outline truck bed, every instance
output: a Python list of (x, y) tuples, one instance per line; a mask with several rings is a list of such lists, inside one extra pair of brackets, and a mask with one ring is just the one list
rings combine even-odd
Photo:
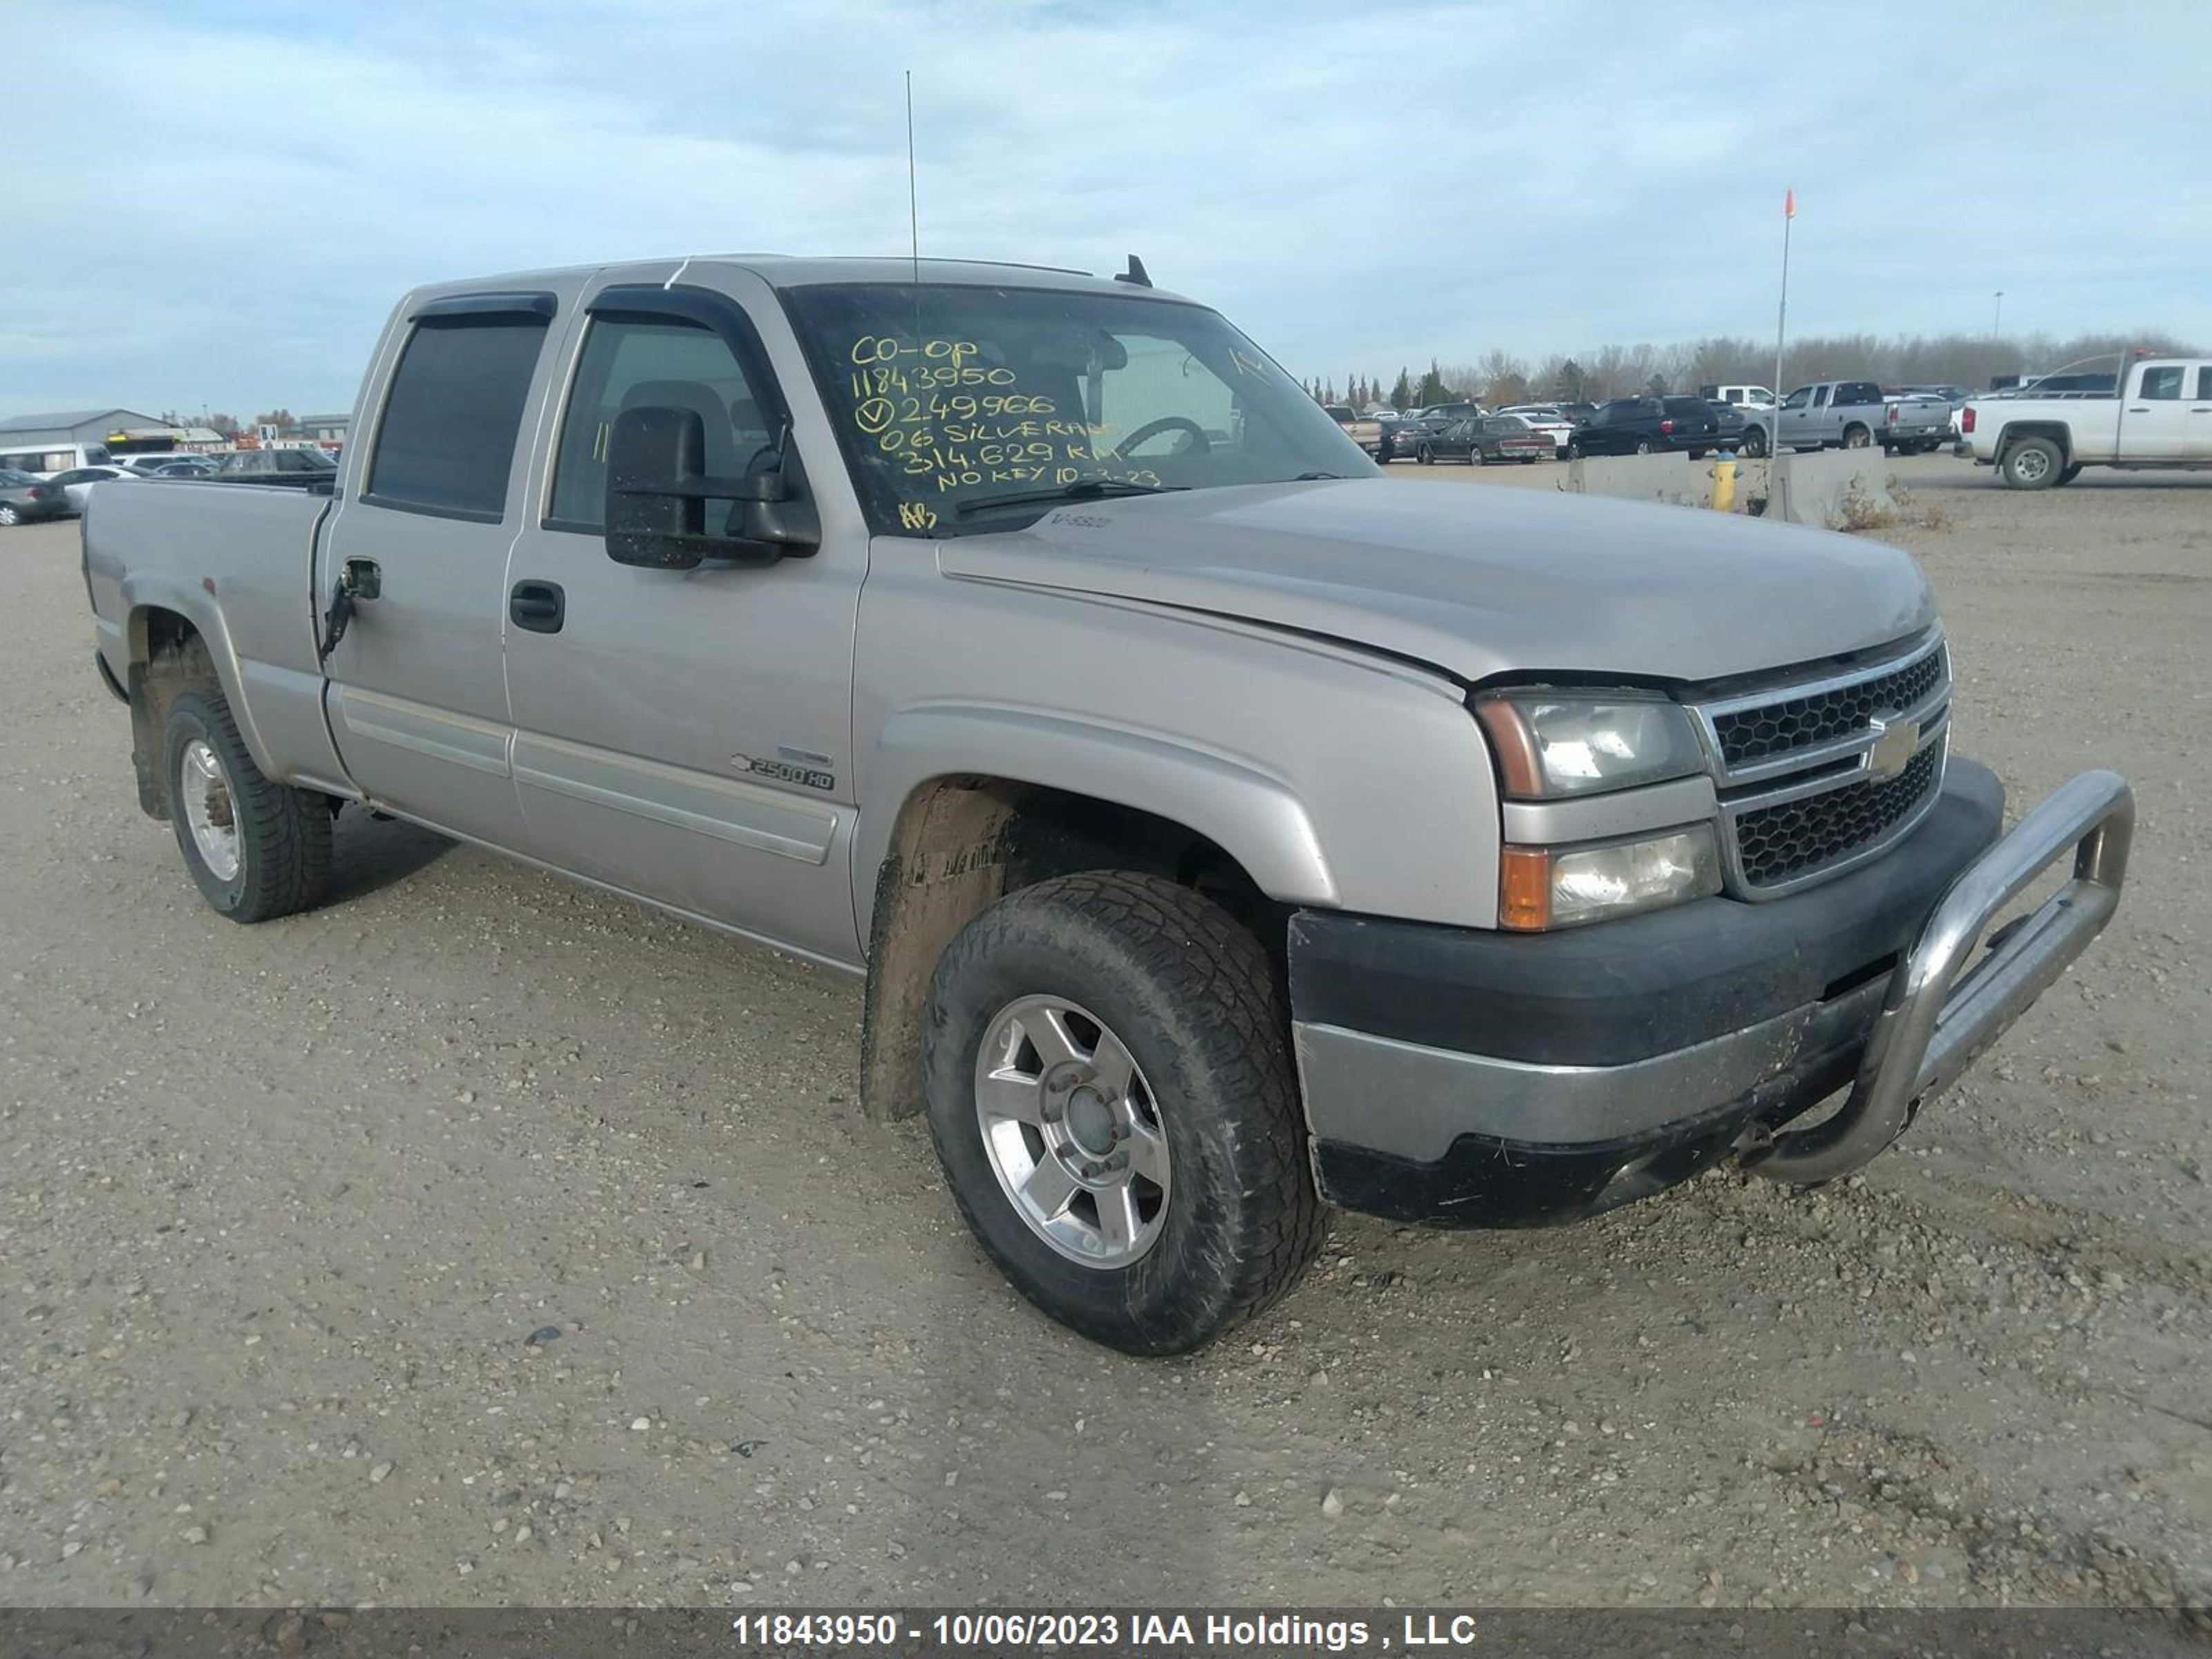
[(93, 491), (82, 523), (84, 564), (100, 657), (118, 684), (128, 684), (132, 620), (151, 609), (174, 612), (189, 619), (213, 653), (246, 743), (272, 776), (303, 776), (294, 757), (327, 758), (331, 776), (339, 775), (321, 711), (323, 680), (316, 650), (313, 564), (317, 531), (333, 502), (330, 494), (257, 484), (155, 479)]

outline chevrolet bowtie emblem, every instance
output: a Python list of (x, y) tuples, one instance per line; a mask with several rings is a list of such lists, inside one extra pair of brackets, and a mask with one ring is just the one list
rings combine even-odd
[(1887, 781), (1901, 775), (1919, 750), (1920, 738), (1919, 723), (1893, 715), (1876, 715), (1868, 722), (1875, 739), (1866, 757), (1866, 769), (1870, 777), (1876, 781)]

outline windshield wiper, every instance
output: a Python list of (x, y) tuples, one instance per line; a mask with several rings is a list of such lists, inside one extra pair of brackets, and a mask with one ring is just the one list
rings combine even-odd
[(1100, 477), (1080, 479), (1057, 489), (1016, 492), (968, 499), (956, 505), (956, 515), (963, 517), (980, 511), (1070, 500), (1095, 499), (1111, 495), (1159, 494), (1181, 489), (1186, 487), (1142, 484), (1135, 482)]
[(1348, 476), (1325, 471), (1310, 471), (1296, 475), (1291, 481), (1297, 482), (1331, 480), (1341, 480)]

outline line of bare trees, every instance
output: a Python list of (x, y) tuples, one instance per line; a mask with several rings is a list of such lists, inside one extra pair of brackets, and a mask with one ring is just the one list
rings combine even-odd
[[(1776, 368), (1772, 343), (1734, 337), (1713, 337), (1671, 345), (1609, 345), (1572, 356), (1555, 353), (1534, 361), (1494, 349), (1475, 363), (1444, 365), (1434, 359), (1425, 373), (1401, 368), (1393, 383), (1355, 374), (1342, 383), (1317, 378), (1307, 388), (1320, 402), (1364, 408), (1387, 404), (1401, 410), (1464, 398), (1495, 406), (1538, 399), (1595, 402), (1609, 397), (1690, 392), (1705, 384), (1767, 384)], [(1887, 385), (1954, 385), (1981, 392), (1997, 376), (2053, 373), (2069, 364), (2100, 367), (2094, 360), (2138, 349), (2160, 355), (2197, 355), (2191, 345), (2164, 330), (2148, 329), (2128, 333), (2091, 333), (2063, 339), (2042, 334), (2003, 338), (1965, 334), (1882, 337), (1869, 334), (1809, 337), (1786, 343), (1782, 392), (1798, 384), (1829, 379), (1872, 379)]]

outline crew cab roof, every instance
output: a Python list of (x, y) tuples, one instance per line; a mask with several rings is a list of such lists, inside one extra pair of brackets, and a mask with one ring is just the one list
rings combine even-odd
[(917, 266), (923, 283), (1104, 291), (1120, 295), (1192, 303), (1173, 293), (1067, 268), (1012, 263), (890, 256), (794, 256), (769, 253), (695, 254), (495, 274), (418, 284), (408, 296), (413, 302), (471, 292), (569, 285), (598, 277), (666, 283), (679, 273), (696, 278), (716, 268), (744, 271), (779, 289), (845, 283), (908, 283), (915, 280)]

